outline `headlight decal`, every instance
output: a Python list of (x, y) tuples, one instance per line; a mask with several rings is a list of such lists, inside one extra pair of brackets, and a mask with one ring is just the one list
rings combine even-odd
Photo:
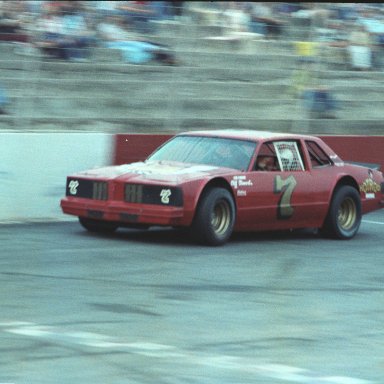
[(150, 204), (170, 206), (183, 206), (183, 194), (181, 188), (176, 187), (162, 186), (145, 185), (135, 184), (126, 184), (125, 189), (124, 200), (129, 203), (146, 204)]
[(67, 178), (66, 196), (85, 198), (97, 200), (108, 200), (108, 183), (103, 181), (99, 181), (71, 178)]

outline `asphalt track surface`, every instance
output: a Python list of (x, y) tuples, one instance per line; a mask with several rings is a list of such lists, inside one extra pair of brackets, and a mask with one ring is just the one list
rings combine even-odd
[(0, 225), (0, 291), (1, 297), (0, 334), (0, 383), (31, 384), (78, 383), (107, 384), (140, 383), (231, 384), (254, 383), (363, 384), (384, 382), (384, 210), (365, 216), (359, 234), (351, 241), (325, 240), (309, 230), (287, 233), (237, 234), (225, 247), (213, 248), (194, 245), (180, 232), (157, 228), (148, 231), (120, 230), (115, 234), (101, 236), (88, 233), (76, 222)]

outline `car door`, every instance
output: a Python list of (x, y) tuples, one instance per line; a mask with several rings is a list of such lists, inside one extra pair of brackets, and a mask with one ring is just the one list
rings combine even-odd
[[(236, 181), (237, 186), (236, 191), (239, 216), (239, 228), (263, 230), (308, 227), (318, 223), (318, 208), (315, 200), (316, 188), (310, 168), (303, 155), (302, 143), (298, 140), (279, 140), (265, 143), (261, 146), (252, 171), (239, 176)], [(274, 169), (271, 165), (270, 169), (260, 169), (259, 160), (263, 157), (271, 156), (274, 160)]]

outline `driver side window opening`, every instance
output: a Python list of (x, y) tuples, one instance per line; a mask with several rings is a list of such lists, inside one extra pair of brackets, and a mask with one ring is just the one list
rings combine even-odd
[(280, 167), (282, 171), (302, 171), (305, 169), (301, 154), (299, 148), (299, 144), (295, 141), (282, 141), (278, 142), (274, 142), (274, 146), (276, 151)]
[(255, 171), (302, 171), (305, 169), (299, 144), (295, 141), (277, 141), (275, 142), (268, 142), (263, 144), (260, 149), (255, 165)]
[(256, 160), (255, 167), (254, 169), (257, 171), (280, 171), (279, 163), (278, 162), (275, 149), (272, 143), (264, 143), (261, 147), (258, 156)]

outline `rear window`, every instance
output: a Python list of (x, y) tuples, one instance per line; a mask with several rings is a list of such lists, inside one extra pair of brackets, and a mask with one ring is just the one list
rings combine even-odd
[(314, 168), (332, 165), (333, 163), (332, 161), (319, 145), (316, 142), (312, 141), (306, 141), (306, 144), (310, 158), (311, 163)]

